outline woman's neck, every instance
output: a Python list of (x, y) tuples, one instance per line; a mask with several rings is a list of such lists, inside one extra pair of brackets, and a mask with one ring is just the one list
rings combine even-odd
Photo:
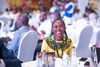
[(53, 38), (57, 41), (59, 41), (63, 40), (63, 37), (55, 37)]

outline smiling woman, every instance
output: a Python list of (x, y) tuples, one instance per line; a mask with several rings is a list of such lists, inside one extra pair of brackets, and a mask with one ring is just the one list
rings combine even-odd
[(61, 57), (63, 56), (61, 55), (66, 54), (70, 57), (71, 56), (72, 48), (72, 43), (71, 39), (67, 37), (67, 35), (65, 31), (66, 28), (65, 27), (64, 21), (61, 20), (61, 19), (57, 19), (53, 21), (52, 26), (52, 35), (51, 36), (44, 39), (42, 45), (41, 51), (45, 50), (47, 52), (55, 52), (55, 57), (63, 58)]

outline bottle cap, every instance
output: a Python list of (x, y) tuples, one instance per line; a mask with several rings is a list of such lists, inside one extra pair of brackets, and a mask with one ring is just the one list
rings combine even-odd
[(71, 47), (74, 48), (75, 48), (75, 46)]
[(43, 50), (43, 52), (46, 52), (46, 50)]

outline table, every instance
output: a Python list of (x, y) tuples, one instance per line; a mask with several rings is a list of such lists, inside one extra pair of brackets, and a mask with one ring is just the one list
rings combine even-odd
[[(28, 62), (22, 63), (22, 67), (36, 67), (37, 61), (30, 61)], [(62, 59), (58, 58), (56, 58), (55, 63), (55, 67), (65, 67), (67, 66), (62, 66)], [(86, 67), (88, 66), (84, 66), (84, 64), (86, 61), (90, 61), (90, 58), (89, 58), (85, 61), (83, 62), (78, 60), (81, 58), (77, 58), (77, 67)]]

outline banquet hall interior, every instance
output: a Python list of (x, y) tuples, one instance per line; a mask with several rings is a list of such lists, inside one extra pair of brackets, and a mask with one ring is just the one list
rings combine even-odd
[[(75, 47), (75, 57), (78, 57), (78, 61), (79, 60), (80, 60), (79, 58), (84, 59), (84, 58), (86, 59), (85, 61), (81, 63), (82, 62), (77, 61), (77, 65), (81, 64), (85, 66), (85, 65), (89, 60), (89, 64), (86, 65), (90, 65), (90, 67), (95, 67), (95, 65), (93, 66), (91, 66), (91, 62), (98, 63), (98, 67), (100, 67), (100, 62), (99, 64), (100, 58), (100, 36), (100, 0), (0, 0), (0, 39), (2, 39), (4, 43), (4, 44), (9, 50), (12, 49), (12, 51), (17, 58), (22, 61), (23, 61), (22, 67), (38, 67), (33, 65), (37, 63), (36, 61), (37, 59), (37, 55), (39, 52), (43, 52), (41, 50), (43, 46), (44, 40), (52, 35), (53, 25), (52, 23), (58, 18), (60, 18), (63, 22), (64, 20), (65, 28), (66, 28), (65, 31), (68, 37), (69, 38), (70, 38), (73, 45), (72, 47), (72, 52), (73, 50), (73, 46)], [(18, 27), (18, 23), (17, 22), (21, 21), (20, 18), (19, 20), (21, 14), (27, 15), (27, 16), (29, 20), (27, 25), (29, 28), (30, 31), (21, 31), (19, 35), (17, 36), (15, 35), (17, 31), (21, 29), (21, 28)], [(63, 67), (61, 63), (62, 60), (57, 58), (55, 64), (56, 64), (55, 67), (59, 67), (61, 66)], [(72, 67), (74, 66), (68, 66), (69, 61), (68, 60), (68, 54), (67, 57), (65, 56), (67, 60), (64, 61), (67, 61), (67, 65), (68, 67)], [(51, 49), (46, 46), (45, 46), (48, 50)], [(60, 27), (59, 25), (60, 30), (62, 30), (62, 26)], [(49, 52), (52, 52), (50, 51), (47, 52), (47, 53), (49, 57)], [(61, 34), (61, 32), (56, 32), (59, 34)], [(44, 62), (40, 61), (39, 64)], [(27, 21), (24, 16), (26, 23)], [(58, 30), (58, 29), (56, 26), (55, 28)], [(66, 66), (66, 62), (65, 64), (62, 64)], [(96, 54), (96, 59), (95, 60), (95, 56)], [(54, 40), (55, 42), (55, 38), (54, 36)], [(17, 54), (16, 56), (16, 52), (17, 50)], [(59, 50), (57, 53), (59, 54)], [(54, 66), (50, 66), (48, 67), (52, 67)], [(13, 45), (16, 44), (17, 46)], [(61, 57), (65, 58), (63, 56)], [(49, 46), (51, 47), (50, 44)], [(55, 52), (57, 51), (52, 51)], [(61, 54), (64, 55), (63, 53)], [(24, 30), (27, 30), (28, 28), (27, 29)], [(45, 42), (47, 42), (46, 40)], [(10, 48), (9, 46), (10, 44)], [(13, 50), (12, 48), (13, 46)], [(63, 51), (63, 47), (62, 50)], [(49, 61), (51, 61), (50, 59)], [(80, 65), (79, 67), (81, 67)], [(65, 37), (65, 34), (64, 35)], [(26, 45), (28, 46), (25, 46)], [(96, 50), (96, 53), (95, 52)], [(35, 62), (32, 62), (33, 61)]]

